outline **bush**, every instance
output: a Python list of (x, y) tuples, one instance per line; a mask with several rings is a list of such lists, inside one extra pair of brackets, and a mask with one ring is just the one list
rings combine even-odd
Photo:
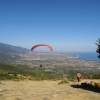
[(95, 79), (100, 79), (100, 73), (96, 74), (94, 74), (92, 78)]
[(68, 84), (70, 82), (67, 80), (63, 80), (58, 83), (59, 84)]

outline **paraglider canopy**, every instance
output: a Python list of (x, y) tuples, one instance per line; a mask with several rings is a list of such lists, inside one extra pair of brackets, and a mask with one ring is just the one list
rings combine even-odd
[(31, 51), (40, 46), (44, 46), (48, 47), (51, 51), (53, 50), (51, 46), (46, 44), (36, 44), (38, 45), (34, 45), (31, 49)]

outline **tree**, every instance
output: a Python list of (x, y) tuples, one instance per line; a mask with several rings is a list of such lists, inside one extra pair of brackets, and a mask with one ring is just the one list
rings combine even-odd
[(99, 53), (98, 57), (100, 60), (100, 38), (98, 38), (97, 43), (94, 43), (97, 45), (97, 49), (96, 52)]

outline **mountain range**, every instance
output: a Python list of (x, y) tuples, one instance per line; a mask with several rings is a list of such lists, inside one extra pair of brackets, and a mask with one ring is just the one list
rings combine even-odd
[(1, 60), (5, 61), (9, 59), (9, 60), (14, 59), (17, 57), (18, 58), (19, 57), (18, 54), (22, 54), (30, 51), (30, 50), (19, 46), (15, 46), (3, 43), (0, 43), (0, 60), (3, 61)]

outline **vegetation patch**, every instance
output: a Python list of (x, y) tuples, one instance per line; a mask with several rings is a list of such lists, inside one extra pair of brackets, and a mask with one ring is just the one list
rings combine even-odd
[(58, 83), (59, 84), (69, 84), (69, 81), (67, 80), (63, 80)]
[[(0, 80), (8, 80), (17, 79), (22, 80), (26, 78), (29, 79), (27, 80), (63, 80), (61, 79), (65, 78), (70, 81), (73, 82), (77, 81), (77, 80), (76, 76), (77, 70), (65, 70), (67, 69), (60, 67), (62, 68), (55, 68), (51, 70), (53, 71), (46, 71), (45, 72), (46, 68), (39, 68), (33, 67), (35, 68), (30, 68), (26, 66), (22, 65), (24, 66), (20, 65), (13, 65), (6, 63), (0, 62)], [(100, 79), (100, 73), (96, 72), (93, 71), (95, 70), (90, 70), (89, 72), (88, 69), (86, 74), (86, 71), (79, 70), (81, 71), (79, 72), (83, 75), (82, 76), (81, 78), (86, 79)], [(27, 76), (28, 74), (29, 77), (27, 78)]]

